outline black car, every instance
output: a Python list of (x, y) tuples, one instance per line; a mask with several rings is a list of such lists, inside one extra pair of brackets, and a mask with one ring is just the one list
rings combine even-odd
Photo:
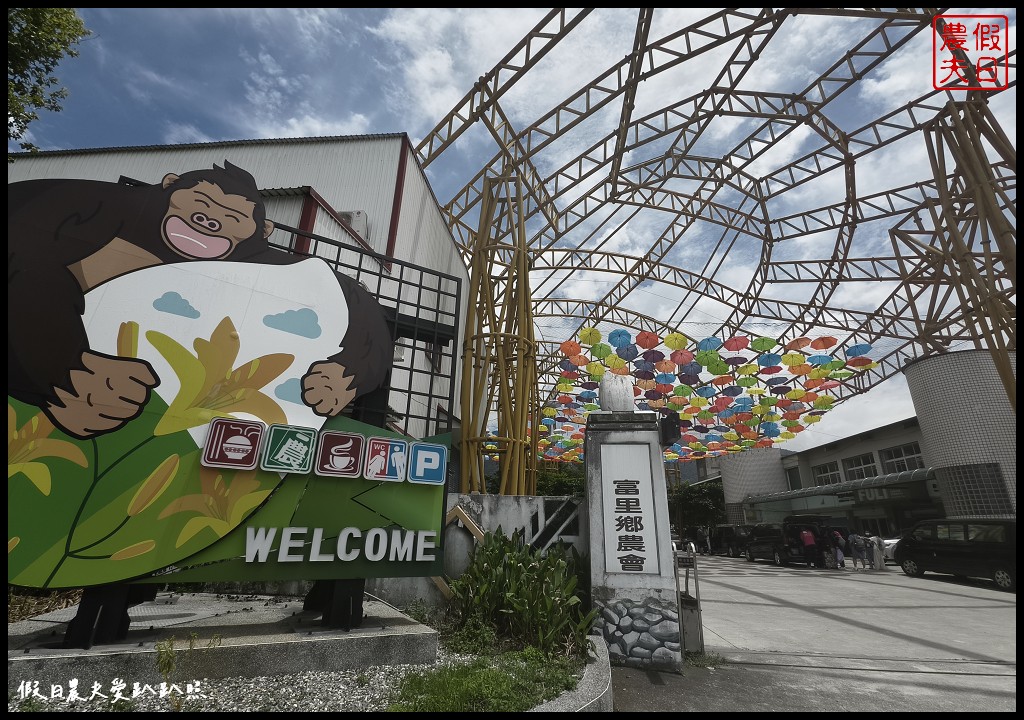
[(743, 555), (747, 540), (754, 525), (748, 524), (723, 524), (715, 527), (712, 533), (711, 542), (711, 549), (713, 554), (723, 554), (733, 558), (737, 558)]
[(939, 519), (919, 522), (899, 541), (894, 550), (894, 559), (908, 576), (918, 577), (927, 572), (950, 574), (955, 576), (991, 579), (1001, 590), (1016, 591), (1016, 520), (990, 519)]

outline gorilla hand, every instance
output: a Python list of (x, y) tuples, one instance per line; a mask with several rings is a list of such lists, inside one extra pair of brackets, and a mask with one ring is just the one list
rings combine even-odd
[(160, 382), (148, 362), (129, 358), (122, 358), (85, 351), (81, 357), (81, 367), (70, 370), (70, 389), (53, 388), (59, 402), (50, 404), (44, 409), (55, 424), (69, 434), (82, 439), (115, 430), (139, 415), (148, 401), (152, 388)]
[(303, 379), (303, 401), (318, 415), (328, 417), (337, 416), (355, 398), (356, 389), (352, 387), (353, 376), (346, 374), (346, 367), (335, 362), (319, 362), (313, 364)]

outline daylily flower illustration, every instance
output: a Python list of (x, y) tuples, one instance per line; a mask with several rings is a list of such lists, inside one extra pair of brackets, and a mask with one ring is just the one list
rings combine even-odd
[(259, 390), (283, 373), (295, 359), (293, 355), (282, 353), (266, 355), (232, 369), (240, 348), (240, 339), (230, 318), (225, 317), (213, 332), (209, 341), (199, 338), (194, 341), (195, 356), (173, 339), (157, 331), (147, 331), (146, 337), (173, 368), (180, 381), (180, 390), (153, 432), (157, 437), (206, 424), (216, 417), (234, 417), (234, 413), (243, 412), (256, 416), (268, 424), (284, 424), (288, 418), (276, 401)]
[(173, 500), (159, 515), (160, 520), (180, 512), (196, 513), (197, 517), (191, 518), (183, 528), (176, 542), (176, 547), (180, 547), (202, 530), (208, 527), (221, 538), (239, 524), (246, 513), (256, 507), (270, 494), (270, 490), (258, 490), (261, 482), (255, 478), (255, 471), (238, 471), (228, 485), (221, 470), (201, 466), (200, 473), (201, 493), (187, 495)]
[(49, 437), (55, 428), (51, 421), (41, 412), (32, 417), (21, 428), (17, 428), (17, 416), (13, 407), (8, 404), (8, 480), (18, 474), (24, 474), (37, 488), (44, 495), (50, 495), (51, 479), (50, 471), (46, 464), (37, 461), (42, 458), (53, 457), (65, 459), (82, 467), (88, 466), (88, 461), (81, 449), (68, 441)]

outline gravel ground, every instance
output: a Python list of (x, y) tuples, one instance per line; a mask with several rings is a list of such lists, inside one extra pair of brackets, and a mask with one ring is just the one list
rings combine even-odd
[[(188, 687), (182, 687), (183, 694), (160, 698), (144, 693), (134, 698), (131, 684), (120, 692), (128, 699), (112, 707), (110, 698), (76, 701), (41, 699), (37, 697), (22, 698), (16, 693), (8, 702), (8, 712), (40, 711), (45, 712), (109, 712), (113, 710), (136, 712), (168, 712), (179, 710), (171, 702), (172, 697), (181, 700), (180, 710), (195, 712), (378, 712), (385, 711), (396, 695), (402, 679), (411, 672), (441, 665), (471, 660), (473, 656), (452, 655), (441, 648), (436, 666), (410, 665), (374, 666), (356, 671), (332, 672), (313, 672), (267, 677), (215, 679), (199, 681), (198, 693), (188, 693)], [(79, 688), (78, 693), (89, 697), (90, 688)], [(40, 688), (40, 694), (49, 698), (49, 688)], [(109, 695), (110, 687), (100, 690)]]

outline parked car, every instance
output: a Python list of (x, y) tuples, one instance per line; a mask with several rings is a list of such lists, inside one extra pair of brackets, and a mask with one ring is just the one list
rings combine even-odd
[(723, 554), (736, 559), (743, 554), (746, 542), (754, 525), (747, 524), (723, 524), (716, 526), (712, 534), (711, 547), (713, 554)]
[(883, 538), (883, 553), (886, 563), (895, 563), (894, 552), (896, 546), (902, 537), (900, 536), (895, 537)]
[(950, 574), (955, 576), (991, 579), (1001, 590), (1016, 591), (1016, 520), (988, 519), (939, 519), (919, 522), (895, 545), (894, 558), (906, 575), (918, 577), (927, 572)]

